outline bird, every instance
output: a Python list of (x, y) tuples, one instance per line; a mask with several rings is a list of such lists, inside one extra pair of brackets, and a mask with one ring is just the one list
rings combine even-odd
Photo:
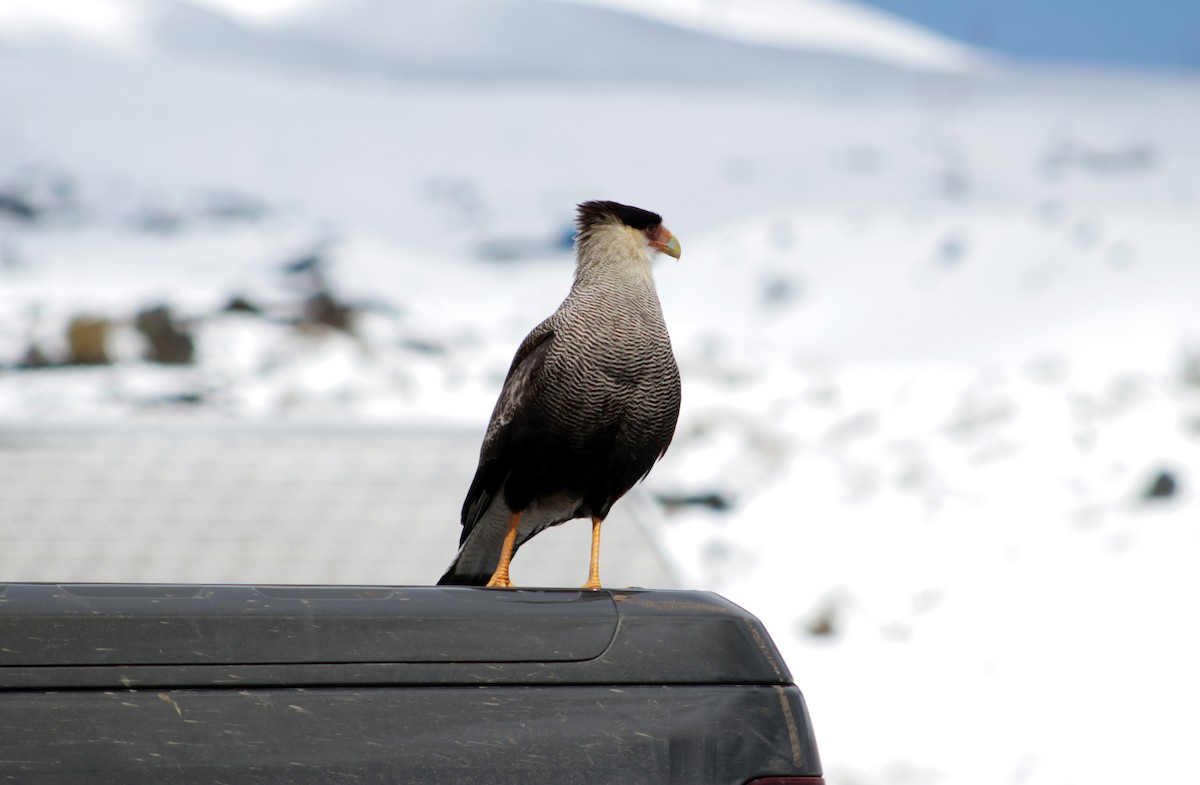
[(510, 562), (520, 546), (545, 529), (577, 518), (590, 519), (592, 524), (591, 559), (585, 589), (599, 589), (600, 529), (615, 502), (646, 476), (671, 445), (681, 404), (681, 380), (650, 266), (657, 253), (680, 259), (681, 246), (657, 213), (611, 201), (586, 201), (577, 206), (574, 278), (568, 294), (556, 311), (534, 328), (519, 345), (502, 386), (481, 445), (478, 465), (462, 506), (459, 551), (438, 584), (511, 588)]

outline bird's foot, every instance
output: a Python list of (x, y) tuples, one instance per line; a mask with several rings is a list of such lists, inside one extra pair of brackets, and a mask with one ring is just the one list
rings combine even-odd
[(515, 541), (522, 513), (518, 511), (511, 512), (505, 538), (503, 542), (498, 566), (486, 586), (488, 588), (513, 588), (509, 575), (510, 563), (515, 547)]
[(592, 519), (592, 533), (591, 556), (588, 581), (581, 587), (584, 589), (596, 590), (601, 588), (599, 572), (600, 532), (602, 523), (602, 519), (594, 516)]

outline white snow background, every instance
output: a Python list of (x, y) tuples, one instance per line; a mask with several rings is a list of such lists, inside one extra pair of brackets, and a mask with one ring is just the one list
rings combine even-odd
[[(0, 5), (0, 187), (39, 208), (36, 222), (0, 211), (0, 416), (9, 421), (111, 421), (138, 418), (484, 424), (517, 341), (563, 297), (572, 274), (566, 237), (576, 202), (606, 197), (660, 211), (683, 245), (682, 260), (658, 265), (659, 290), (685, 383), (676, 443), (646, 484), (658, 496), (715, 496), (728, 510), (690, 504), (668, 513), (661, 537), (685, 585), (718, 591), (763, 618), (809, 700), (829, 784), (1082, 785), (1131, 782), (1200, 782), (1194, 746), (1200, 727), (1200, 569), (1200, 82), (1193, 77), (1028, 69), (1001, 62), (852, 3), (767, 0), (737, 4), (448, 0), (437, 5), (313, 0), (275, 18), (251, 20), (168, 0), (8, 0)], [(354, 334), (294, 329), (299, 296), (283, 265), (313, 252), (323, 255), (333, 292), (360, 307)], [(67, 319), (82, 312), (114, 319), (116, 364), (98, 368), (15, 369), (30, 343), (61, 357)], [(165, 302), (196, 331), (197, 363), (177, 369), (145, 363), (132, 315)], [(271, 319), (222, 311), (233, 295), (263, 305)], [(1162, 473), (1174, 479), (1174, 493), (1148, 492)]]

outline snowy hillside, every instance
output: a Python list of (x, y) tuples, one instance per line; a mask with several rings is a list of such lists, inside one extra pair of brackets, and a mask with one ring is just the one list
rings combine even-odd
[(683, 17), (689, 6), (664, 0), (627, 15), (615, 4), (441, 3), (417, 25), (393, 3), (314, 3), (262, 26), (235, 21), (204, 7), (135, 0), (97, 0), (109, 15), (70, 21), (6, 4), (0, 22), (0, 415), (8, 421), (225, 420), (483, 425), (516, 342), (562, 298), (571, 277), (568, 232), (575, 202), (608, 197), (659, 211), (683, 244), (683, 259), (658, 266), (658, 284), (684, 378), (684, 409), (674, 446), (646, 484), (667, 517), (661, 537), (686, 585), (717, 590), (764, 618), (809, 699), (830, 785), (921, 782), (1048, 785), (1176, 779), (1190, 768), (1200, 646), (1192, 635), (1200, 513), (1200, 263), (1200, 83), (895, 64), (902, 49), (869, 65), (850, 43), (832, 57), (805, 43), (802, 9), (859, 25), (856, 40), (926, 41), (841, 4), (762, 1), (744, 8), (796, 12), (767, 48), (751, 46), (758, 21)]
[(815, 72), (877, 70), (879, 65), (949, 73), (968, 72), (983, 65), (984, 58), (965, 47), (878, 12), (830, 0), (806, 0), (802, 3), (761, 0), (737, 6), (735, 13), (713, 12), (706, 4), (676, 0), (648, 3), (554, 0), (449, 0), (418, 6), (381, 0), (343, 0), (302, 4), (268, 24), (237, 22), (197, 1), (104, 0), (47, 4), (29, 0), (12, 0), (0, 12), (0, 40), (68, 39), (102, 49), (132, 51), (150, 47), (166, 53), (287, 70), (302, 69), (389, 79), (511, 79), (617, 81), (793, 85), (811, 81)]
[(896, 17), (855, 2), (843, 0), (745, 0), (735, 3), (714, 3), (707, 0), (564, 0), (619, 10), (717, 36), (759, 45), (837, 53), (885, 62), (895, 66), (953, 71), (980, 66), (983, 60), (981, 53)]

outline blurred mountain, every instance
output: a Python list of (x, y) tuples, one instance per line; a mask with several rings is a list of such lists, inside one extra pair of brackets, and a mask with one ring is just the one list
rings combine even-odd
[(0, 14), (0, 47), (64, 41), (124, 54), (153, 51), (219, 62), (402, 79), (560, 80), (783, 84), (833, 71), (866, 69), (969, 72), (983, 60), (971, 50), (882, 13), (831, 0), (793, 3), (782, 0), (755, 0), (732, 15), (691, 0), (659, 0), (642, 4), (567, 2), (548, 0), (445, 0), (417, 5), (379, 0), (342, 0), (306, 5), (268, 25), (248, 26), (214, 8), (183, 0), (67, 0), (52, 4), (29, 0), (9, 0)]
[(906, 18), (904, 14), (878, 10), (855, 0), (558, 0), (620, 11), (719, 37), (747, 43), (786, 49), (854, 55), (868, 60), (930, 70), (959, 70), (981, 64), (981, 53), (963, 45), (958, 39), (948, 38)]
[[(445, 0), (419, 9), (382, 0), (344, 0), (309, 7), (287, 20), (274, 31), (296, 51), (326, 67), (376, 71), (391, 75), (449, 77), (654, 80), (712, 83), (734, 81), (786, 81), (809, 69), (867, 61), (910, 68), (959, 71), (975, 62), (967, 51), (914, 28), (905, 31), (907, 47), (883, 45), (897, 36), (882, 13), (863, 13), (835, 4), (759, 3), (761, 14), (728, 18), (694, 13), (678, 2), (630, 4), (629, 9), (540, 0)], [(788, 32), (807, 29), (809, 34), (788, 36)], [(881, 43), (874, 51), (868, 48), (872, 39)]]

